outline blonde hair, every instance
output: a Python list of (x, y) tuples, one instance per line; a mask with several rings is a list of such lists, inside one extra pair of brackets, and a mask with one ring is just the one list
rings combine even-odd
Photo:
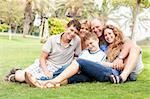
[(85, 37), (84, 36), (85, 41), (88, 40), (92, 39), (95, 40), (99, 40), (96, 34), (94, 33), (89, 31)]
[[(87, 28), (87, 34), (90, 34), (90, 30), (91, 32), (90, 28), (90, 24), (88, 20), (82, 20), (81, 23), (81, 29), (82, 27)], [(81, 44), (82, 50), (86, 48), (85, 41), (85, 37), (80, 37), (81, 39)], [(79, 31), (79, 33), (80, 33), (80, 32)], [(79, 34), (78, 33), (78, 35), (79, 35)]]
[(90, 21), (86, 20), (83, 20), (79, 23), (81, 23), (81, 27), (85, 27), (89, 30), (87, 31), (92, 31), (90, 30), (91, 28)]
[(113, 62), (115, 59), (119, 54), (121, 52), (122, 46), (124, 43), (123, 38), (123, 34), (118, 28), (113, 26), (114, 25), (106, 25), (103, 30), (102, 32), (102, 36), (104, 37), (104, 33), (106, 29), (111, 29), (113, 32), (115, 36), (115, 38), (114, 42), (108, 45), (108, 49), (106, 55), (107, 53), (107, 60), (111, 62)]

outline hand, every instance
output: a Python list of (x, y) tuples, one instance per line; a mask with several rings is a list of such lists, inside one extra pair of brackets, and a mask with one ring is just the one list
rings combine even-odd
[(49, 78), (53, 77), (53, 73), (48, 71), (49, 70), (44, 70), (44, 74), (48, 77), (51, 77)]
[(123, 60), (118, 58), (116, 58), (113, 63), (113, 68), (119, 70), (123, 70), (124, 68)]

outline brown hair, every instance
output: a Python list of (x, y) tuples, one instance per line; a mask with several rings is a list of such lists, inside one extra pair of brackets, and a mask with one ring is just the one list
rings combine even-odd
[(104, 33), (106, 29), (111, 29), (113, 32), (115, 36), (115, 39), (113, 43), (109, 44), (108, 43), (107, 57), (108, 61), (112, 62), (112, 61), (116, 60), (115, 59), (119, 54), (122, 48), (123, 43), (124, 43), (123, 39), (123, 35), (122, 31), (121, 31), (116, 27), (115, 27), (112, 25), (106, 25), (103, 30), (102, 32), (102, 36), (104, 37)]
[(87, 31), (91, 31), (91, 28), (90, 21), (86, 20), (82, 20), (81, 23), (81, 28), (84, 27), (85, 27), (89, 30)]
[(69, 22), (67, 25), (67, 27), (73, 26), (79, 31), (81, 27), (81, 25), (79, 21), (75, 19), (70, 21)]

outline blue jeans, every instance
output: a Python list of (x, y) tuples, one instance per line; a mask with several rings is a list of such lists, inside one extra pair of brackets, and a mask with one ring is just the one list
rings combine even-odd
[(113, 73), (113, 69), (109, 67), (106, 67), (100, 64), (90, 61), (82, 59), (78, 59), (77, 62), (79, 63), (81, 72), (84, 73), (84, 74), (92, 79), (96, 80), (97, 81), (104, 82), (111, 81), (109, 79), (109, 75), (112, 75)]
[(78, 73), (74, 75), (68, 79), (68, 84), (78, 83), (83, 82), (90, 82), (94, 80), (92, 79), (86, 75), (82, 73), (78, 74)]

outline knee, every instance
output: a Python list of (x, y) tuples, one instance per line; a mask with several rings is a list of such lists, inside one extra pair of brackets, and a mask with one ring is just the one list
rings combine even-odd
[(80, 70), (83, 70), (86, 66), (87, 63), (86, 63), (84, 59), (77, 59), (77, 61), (79, 65), (78, 65)]
[(79, 65), (83, 64), (84, 60), (82, 59), (78, 59), (76, 60)]
[(19, 82), (24, 82), (25, 81), (25, 77), (24, 76), (25, 72), (21, 70), (19, 70), (15, 72), (15, 80)]
[(135, 46), (131, 48), (131, 51), (137, 54), (140, 54), (141, 50), (141, 48), (139, 46)]

